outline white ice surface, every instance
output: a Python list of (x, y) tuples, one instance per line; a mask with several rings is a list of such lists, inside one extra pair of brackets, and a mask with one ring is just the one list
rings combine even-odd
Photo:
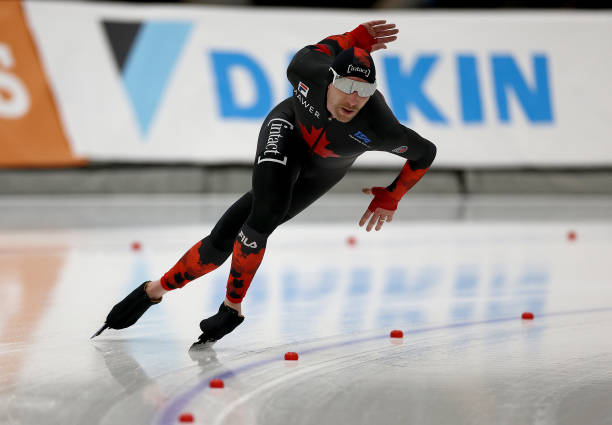
[[(189, 355), (188, 348), (199, 334), (198, 322), (215, 311), (224, 294), (229, 262), (216, 271), (168, 295), (133, 327), (121, 331), (109, 330), (93, 341), (88, 338), (101, 324), (110, 307), (144, 280), (159, 277), (194, 243), (207, 234), (213, 224), (116, 227), (0, 230), (0, 424), (39, 424), (177, 424), (180, 413), (191, 412), (198, 424), (513, 424), (612, 424), (612, 277), (612, 220), (538, 220), (430, 221), (426, 219), (388, 223), (383, 231), (366, 233), (349, 220), (328, 225), (300, 222), (286, 224), (270, 237), (265, 259), (244, 301), (245, 323), (208, 351)], [(225, 389), (210, 389), (207, 384), (214, 377), (224, 378)], [(291, 350), (300, 354), (298, 362), (284, 361), (283, 354)], [(402, 340), (388, 338), (391, 329), (403, 329)], [(520, 320), (523, 311), (534, 312), (534, 321)], [(133, 240), (142, 243), (141, 251), (131, 250)], [(574, 242), (567, 238), (570, 229), (577, 233)], [(356, 245), (346, 243), (350, 236), (356, 237)]]

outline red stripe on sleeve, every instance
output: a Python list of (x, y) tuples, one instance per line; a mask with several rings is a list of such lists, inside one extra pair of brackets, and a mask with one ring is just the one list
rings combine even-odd
[(392, 185), (390, 185), (387, 189), (393, 198), (399, 201), (405, 194), (411, 188), (419, 181), (428, 170), (429, 168), (414, 170), (412, 170), (408, 160), (406, 162), (397, 178)]
[(330, 56), (331, 54), (329, 47), (324, 44), (316, 44), (315, 46), (315, 50), (319, 51), (326, 54)]

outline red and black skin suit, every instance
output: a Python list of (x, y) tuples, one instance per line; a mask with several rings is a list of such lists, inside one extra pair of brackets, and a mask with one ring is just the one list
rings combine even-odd
[(193, 246), (161, 280), (162, 286), (168, 290), (176, 289), (220, 266), (232, 254), (232, 261), (226, 296), (232, 303), (241, 303), (265, 253), (267, 238), (278, 226), (295, 216), (320, 197), (341, 180), (358, 156), (367, 151), (386, 151), (405, 158), (406, 162), (396, 179), (388, 186), (374, 191), (375, 196), (369, 207), (372, 212), (378, 207), (394, 211), (400, 198), (427, 172), (437, 152), (435, 145), (399, 123), (386, 103), (381, 93), (376, 91), (350, 122), (344, 123), (333, 118), (326, 107), (327, 89), (333, 77), (329, 69), (337, 55), (344, 50), (355, 48), (370, 52), (375, 40), (361, 24), (354, 31), (328, 37), (317, 44), (304, 47), (293, 58), (287, 70), (287, 76), (293, 87), (293, 96), (282, 101), (266, 117), (259, 134), (252, 179), (252, 189), (235, 202), (222, 216), (209, 235)]

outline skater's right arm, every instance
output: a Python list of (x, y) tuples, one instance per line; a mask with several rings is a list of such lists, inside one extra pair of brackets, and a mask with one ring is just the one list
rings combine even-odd
[(307, 46), (300, 50), (293, 58), (287, 70), (287, 75), (294, 87), (301, 78), (309, 80), (321, 75), (328, 75), (328, 70), (336, 55), (342, 51), (354, 47), (359, 47), (369, 52), (385, 48), (387, 43), (394, 41), (399, 30), (395, 29), (395, 24), (387, 24), (385, 20), (374, 20), (362, 24), (353, 30), (343, 34), (330, 36), (316, 44)]

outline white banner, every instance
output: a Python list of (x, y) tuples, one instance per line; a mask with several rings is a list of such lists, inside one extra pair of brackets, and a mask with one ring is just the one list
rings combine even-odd
[[(327, 36), (348, 31), (368, 20), (380, 18), (380, 11), (363, 12), (226, 8), (196, 6), (137, 6), (34, 2), (26, 3), (27, 14), (75, 154), (95, 160), (224, 162), (251, 163), (260, 124), (271, 108), (291, 92), (285, 73), (291, 55), (304, 45), (316, 43)], [(438, 146), (437, 167), (612, 166), (612, 82), (612, 12), (488, 12), (434, 13), (389, 11), (383, 18), (399, 25), (399, 38), (387, 50), (374, 52), (380, 89), (399, 120)], [(358, 163), (365, 165), (402, 164), (402, 159), (383, 153), (366, 153)]]

